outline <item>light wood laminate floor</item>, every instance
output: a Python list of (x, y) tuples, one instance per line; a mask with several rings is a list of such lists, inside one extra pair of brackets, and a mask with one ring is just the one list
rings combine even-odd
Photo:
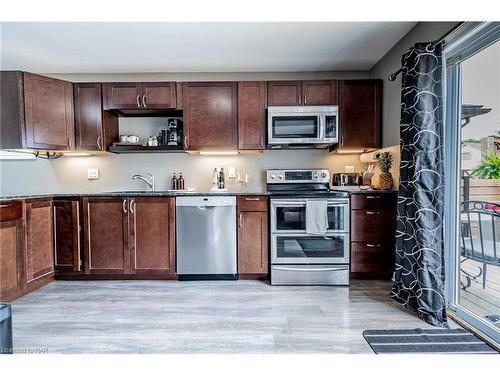
[(262, 281), (56, 281), (13, 302), (13, 328), (15, 349), (22, 351), (34, 348), (46, 348), (48, 353), (373, 353), (362, 336), (362, 331), (368, 329), (433, 328), (388, 298), (391, 282), (375, 281), (353, 281), (350, 287), (270, 286)]

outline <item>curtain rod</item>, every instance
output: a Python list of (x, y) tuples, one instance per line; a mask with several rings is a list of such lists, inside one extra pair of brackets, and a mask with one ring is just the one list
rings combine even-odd
[[(444, 43), (446, 38), (459, 27), (463, 25), (464, 23), (465, 22), (461, 22), (452, 28), (438, 39), (434, 41), (431, 42), (432, 46), (438, 44), (442, 42)], [(388, 80), (392, 82), (396, 80), (397, 76), (403, 71), (402, 67), (393, 73), (388, 76)]]

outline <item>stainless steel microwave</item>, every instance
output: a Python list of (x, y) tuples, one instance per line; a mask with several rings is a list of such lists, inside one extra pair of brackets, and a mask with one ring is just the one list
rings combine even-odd
[(338, 106), (270, 106), (268, 109), (268, 140), (267, 144), (269, 149), (291, 148), (326, 148), (333, 144), (338, 143), (339, 136), (338, 113)]

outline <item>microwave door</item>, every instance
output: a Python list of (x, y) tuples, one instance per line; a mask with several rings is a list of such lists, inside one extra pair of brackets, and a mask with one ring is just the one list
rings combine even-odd
[(284, 144), (300, 142), (306, 142), (313, 143), (319, 140), (321, 129), (321, 116), (304, 114), (291, 114), (281, 115), (272, 115), (269, 120), (269, 143), (280, 143)]

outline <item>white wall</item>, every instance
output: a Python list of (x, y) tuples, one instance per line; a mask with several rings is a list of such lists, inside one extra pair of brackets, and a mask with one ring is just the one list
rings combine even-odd
[(370, 71), (370, 79), (383, 79), (383, 147), (399, 144), (400, 107), (401, 99), (400, 95), (401, 89), (401, 74), (396, 80), (391, 82), (387, 79), (388, 75), (398, 70), (401, 66), (401, 58), (404, 53), (417, 42), (425, 42), (435, 40), (439, 38), (446, 33), (458, 23), (455, 22), (420, 22), (413, 28), (390, 50), (374, 66)]

